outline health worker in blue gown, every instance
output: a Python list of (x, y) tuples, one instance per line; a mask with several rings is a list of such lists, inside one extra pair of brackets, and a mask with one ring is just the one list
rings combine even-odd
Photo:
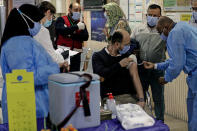
[(157, 25), (157, 29), (160, 34), (161, 34), (161, 38), (165, 41), (167, 41), (167, 49), (169, 57), (169, 59), (164, 62), (155, 64), (150, 62), (144, 62), (144, 67), (148, 69), (155, 68), (153, 69), (161, 70), (165, 70), (165, 76), (161, 78), (159, 78), (159, 80), (161, 84), (165, 84), (168, 82), (172, 82), (173, 79), (177, 78), (181, 71), (182, 71), (183, 69), (184, 73), (188, 74), (187, 78), (188, 92), (187, 101), (188, 123), (188, 127), (189, 131), (197, 131), (197, 29), (190, 25), (185, 22), (180, 22), (176, 23), (171, 19), (165, 16), (160, 18)]
[(12, 9), (8, 17), (5, 28), (3, 36), (1, 42), (1, 57), (0, 61), (1, 63), (2, 73), (4, 80), (2, 95), (2, 103), (3, 119), (3, 123), (8, 123), (7, 101), (6, 86), (5, 77), (6, 73), (10, 73), (16, 69), (25, 69), (29, 72), (34, 72), (34, 82), (36, 102), (36, 112), (37, 118), (42, 118), (47, 117), (49, 110), (48, 86), (48, 76), (55, 73), (59, 73), (59, 67), (52, 59), (42, 46), (34, 39), (32, 37), (36, 35), (40, 30), (41, 26), (39, 22), (44, 16), (36, 6), (28, 4), (24, 4), (17, 9), (16, 8)]

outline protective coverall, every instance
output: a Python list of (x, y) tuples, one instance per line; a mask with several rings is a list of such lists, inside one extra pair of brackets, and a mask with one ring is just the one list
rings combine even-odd
[(2, 96), (2, 103), (3, 119), (3, 123), (8, 123), (7, 101), (6, 85), (5, 81), (5, 77), (6, 73), (10, 73), (15, 69), (26, 69), (28, 73), (29, 72), (33, 72), (34, 74), (35, 98), (36, 96), (36, 112), (37, 118), (40, 118), (47, 117), (49, 109), (48, 86), (48, 76), (55, 73), (59, 73), (59, 68), (58, 66), (52, 59), (42, 46), (38, 43), (32, 37), (28, 36), (16, 36), (7, 40), (4, 44), (1, 51), (1, 58), (0, 62), (1, 62), (2, 73), (4, 80)]
[(175, 25), (175, 26), (170, 32), (167, 39), (167, 47), (168, 53), (170, 57), (167, 61), (157, 64), (157, 69), (160, 70), (165, 70), (165, 81), (170, 82), (178, 76), (182, 70), (187, 74), (188, 74), (187, 80), (188, 90), (187, 104), (188, 118), (188, 127), (189, 131), (197, 131), (197, 28), (194, 28), (190, 25), (184, 22), (180, 22)]

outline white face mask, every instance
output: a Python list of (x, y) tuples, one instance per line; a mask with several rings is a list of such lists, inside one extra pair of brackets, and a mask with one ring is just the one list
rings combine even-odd
[(108, 18), (106, 11), (105, 13), (104, 11), (104, 16), (107, 20)]

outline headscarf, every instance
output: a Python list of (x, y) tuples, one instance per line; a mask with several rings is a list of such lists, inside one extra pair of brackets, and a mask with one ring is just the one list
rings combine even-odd
[[(21, 16), (16, 8), (15, 8), (13, 9), (12, 9), (7, 19), (3, 35), (1, 42), (1, 46), (0, 48), (2, 48), (3, 44), (10, 38), (15, 36), (28, 35), (30, 36), (30, 34), (28, 30), (28, 27), (24, 20)], [(38, 22), (44, 17), (44, 13), (43, 15), (40, 10), (36, 6), (29, 4), (24, 4), (19, 7), (19, 10), (32, 19), (33, 21)], [(25, 17), (25, 18), (28, 23), (31, 29), (32, 28), (34, 27), (34, 23)]]
[(108, 20), (107, 18), (106, 28), (107, 26), (109, 30), (109, 34), (113, 28), (114, 29), (117, 24), (118, 24), (120, 20), (124, 20), (125, 21), (127, 26), (126, 26), (125, 30), (129, 32), (130, 34), (131, 32), (131, 30), (126, 20), (126, 17), (124, 13), (120, 7), (119, 5), (114, 2), (110, 2), (112, 3), (109, 3), (103, 6), (103, 7), (107, 12)]

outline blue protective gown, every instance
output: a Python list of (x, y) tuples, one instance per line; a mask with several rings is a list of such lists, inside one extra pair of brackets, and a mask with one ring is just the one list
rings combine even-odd
[(170, 82), (178, 76), (182, 70), (187, 74), (188, 74), (187, 80), (187, 84), (189, 88), (188, 93), (187, 103), (188, 119), (188, 123), (189, 131), (197, 131), (197, 28), (195, 28), (188, 24), (184, 22), (180, 22), (175, 25), (175, 26), (170, 32), (167, 41), (167, 48), (170, 59), (162, 63), (157, 64), (157, 69), (161, 70), (165, 70), (165, 81)]
[[(1, 61), (2, 74), (5, 81), (5, 77), (6, 73), (11, 73), (13, 69), (25, 69), (29, 72), (33, 72), (34, 74), (35, 93), (36, 101), (36, 112), (37, 118), (42, 118), (47, 116), (48, 114), (49, 109), (48, 86), (48, 76), (55, 73), (59, 73), (59, 67), (56, 63), (52, 61), (52, 59), (42, 46), (33, 39), (32, 37), (28, 36), (17, 36), (9, 39), (5, 42), (2, 48), (1, 53)], [(4, 82), (2, 94), (2, 103), (3, 121), (4, 123), (8, 123), (7, 103), (6, 84), (5, 82)]]

